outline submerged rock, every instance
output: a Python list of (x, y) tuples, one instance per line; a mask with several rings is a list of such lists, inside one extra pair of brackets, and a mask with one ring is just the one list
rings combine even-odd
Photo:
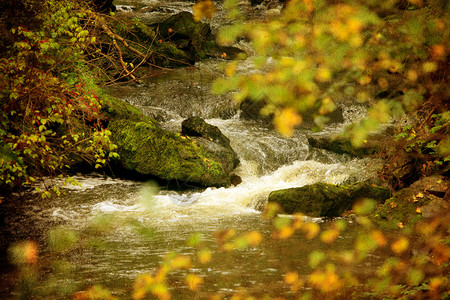
[(315, 134), (308, 137), (308, 141), (311, 146), (315, 148), (324, 149), (335, 153), (342, 154), (348, 154), (353, 156), (360, 157), (373, 154), (377, 152), (380, 148), (382, 144), (385, 137), (381, 135), (375, 135), (369, 136), (362, 146), (357, 148), (353, 146), (347, 138), (336, 136), (329, 134)]
[[(341, 107), (336, 107), (334, 110), (324, 115), (319, 115), (315, 109), (310, 109), (306, 111), (301, 112), (302, 122), (299, 127), (311, 129), (320, 123), (315, 123), (320, 121), (316, 118), (321, 117), (323, 124), (339, 124), (344, 122), (343, 111)], [(241, 118), (249, 120), (255, 120), (262, 121), (266, 123), (271, 123), (274, 117), (274, 113), (266, 114), (261, 114), (261, 111), (265, 108), (268, 103), (267, 99), (254, 100), (247, 98), (240, 103), (241, 114)]]
[(233, 159), (235, 158), (230, 151), (220, 144), (205, 139), (205, 144), (185, 136), (161, 129), (157, 122), (138, 113), (131, 105), (116, 99), (105, 106), (104, 110), (109, 117), (108, 129), (112, 132), (111, 139), (118, 147), (117, 151), (120, 157), (113, 165), (113, 171), (120, 174), (122, 170), (138, 178), (145, 179), (155, 177), (171, 182), (175, 182), (180, 186), (186, 185), (207, 186), (229, 186), (231, 181), (231, 172), (235, 166)]
[(316, 217), (333, 217), (340, 216), (345, 212), (352, 208), (353, 204), (359, 199), (364, 198), (370, 198), (380, 202), (386, 200), (390, 195), (390, 191), (384, 188), (371, 185), (367, 183), (357, 183), (349, 185), (337, 185), (322, 183), (316, 183), (308, 186), (280, 190), (270, 193), (268, 201), (280, 204), (284, 211), (289, 214), (296, 213), (302, 213), (309, 216)]

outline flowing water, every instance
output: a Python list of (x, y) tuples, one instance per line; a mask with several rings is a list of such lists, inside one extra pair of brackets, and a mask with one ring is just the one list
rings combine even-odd
[[(257, 295), (269, 294), (289, 297), (290, 291), (283, 283), (283, 273), (294, 270), (307, 275), (309, 252), (320, 249), (326, 250), (327, 246), (316, 240), (307, 240), (299, 236), (283, 242), (270, 240), (271, 225), (261, 217), (261, 209), (267, 201), (268, 194), (274, 190), (322, 182), (337, 184), (354, 182), (372, 178), (375, 173), (368, 167), (369, 161), (330, 153), (311, 148), (306, 138), (309, 131), (298, 129), (290, 139), (282, 137), (267, 124), (240, 119), (238, 108), (229, 95), (218, 96), (210, 92), (211, 80), (220, 75), (220, 61), (208, 60), (191, 67), (173, 71), (157, 71), (140, 85), (113, 87), (112, 94), (139, 107), (146, 114), (159, 120), (164, 128), (180, 132), (182, 119), (195, 115), (205, 118), (208, 123), (218, 126), (229, 139), (241, 162), (236, 172), (242, 179), (242, 183), (234, 187), (198, 189), (175, 191), (154, 184), (107, 178), (97, 175), (76, 177), (82, 186), (65, 188), (66, 194), (52, 201), (28, 200), (22, 213), (10, 217), (13, 234), (20, 236), (34, 236), (33, 231), (45, 233), (49, 228), (62, 227), (77, 231), (82, 245), (64, 255), (51, 258), (71, 263), (65, 268), (52, 268), (47, 282), (40, 287), (55, 297), (61, 293), (98, 284), (105, 286), (122, 299), (131, 295), (133, 281), (139, 274), (156, 271), (165, 255), (174, 251), (184, 254), (193, 254), (196, 248), (187, 246), (186, 240), (194, 233), (202, 233), (204, 246), (213, 251), (213, 260), (205, 265), (195, 265), (193, 271), (205, 278), (205, 284), (198, 295), (188, 290), (183, 278), (187, 271), (178, 271), (170, 279), (174, 299), (202, 298), (203, 293), (218, 291), (229, 293), (244, 287)], [(239, 232), (255, 230), (262, 232), (265, 238), (260, 246), (228, 253), (219, 252), (213, 233), (227, 228), (234, 228)], [(356, 227), (349, 220), (350, 229), (332, 246), (338, 249), (348, 249)], [(188, 7), (185, 2), (168, 1), (175, 7)], [(309, 219), (326, 227), (328, 221), (320, 219)], [(358, 267), (360, 276), (365, 276), (365, 268)], [(334, 132), (343, 124), (326, 129)], [(347, 115), (352, 118), (350, 109)], [(249, 59), (247, 67), (252, 66)], [(134, 1), (138, 4), (146, 1)]]

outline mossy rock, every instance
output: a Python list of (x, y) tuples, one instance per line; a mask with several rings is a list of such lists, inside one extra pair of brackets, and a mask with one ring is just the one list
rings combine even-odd
[(230, 140), (224, 135), (222, 133), (218, 127), (213, 125), (208, 124), (205, 120), (197, 116), (194, 116), (187, 119), (182, 122), (182, 134), (190, 136), (196, 136), (203, 137), (210, 140), (215, 142), (225, 147), (230, 147)]
[(379, 206), (375, 212), (371, 214), (370, 219), (381, 228), (386, 230), (404, 228), (412, 228), (416, 223), (425, 218), (432, 218), (437, 216), (441, 213), (447, 213), (450, 206), (449, 201), (444, 197), (449, 188), (449, 181), (448, 177), (440, 175), (434, 175), (422, 178), (408, 187), (395, 192), (392, 197), (386, 200), (383, 205)]
[(368, 138), (366, 142), (362, 146), (358, 148), (354, 147), (348, 139), (343, 137), (338, 137), (327, 135), (312, 135), (307, 138), (309, 143), (311, 147), (328, 150), (329, 151), (340, 154), (348, 154), (357, 157), (361, 157), (374, 154), (380, 149), (382, 140), (381, 136), (375, 137), (375, 136)]
[(128, 103), (114, 97), (109, 96), (104, 99), (104, 103), (102, 107), (102, 113), (109, 119), (116, 119), (114, 120), (126, 119), (132, 121), (150, 121), (154, 123), (158, 123), (156, 121), (142, 114), (140, 110)]
[(149, 27), (152, 27), (157, 34), (156, 40), (161, 42), (157, 44), (157, 52), (159, 51), (163, 57), (169, 57), (172, 65), (176, 65), (178, 61), (191, 63), (209, 57), (218, 57), (234, 59), (239, 57), (243, 58), (246, 57), (245, 52), (235, 47), (229, 47), (219, 46), (216, 41), (216, 37), (212, 34), (210, 24), (195, 21), (193, 15), (189, 12), (184, 11), (174, 15), (161, 22), (154, 24), (148, 24)]
[(205, 120), (199, 117), (195, 116), (187, 119), (182, 122), (182, 134), (189, 136), (211, 153), (217, 161), (219, 161), (226, 170), (231, 172), (239, 164), (239, 160), (236, 153), (235, 153), (230, 144), (230, 140), (223, 134), (217, 126), (211, 125), (205, 122)]
[(303, 187), (286, 189), (271, 192), (267, 201), (279, 203), (285, 213), (291, 214), (294, 213), (302, 213), (309, 216), (316, 217), (333, 217), (340, 216), (345, 212), (351, 209), (353, 205), (358, 199), (365, 198), (373, 199), (380, 202), (386, 200), (390, 195), (390, 191), (381, 187), (371, 185), (367, 183), (357, 183), (349, 185), (337, 185), (322, 183), (317, 183)]
[(112, 140), (118, 147), (118, 152), (120, 156), (120, 163), (122, 167), (131, 172), (135, 172), (144, 178), (147, 176), (155, 176), (161, 179), (169, 181), (176, 181), (179, 185), (192, 184), (199, 186), (228, 186), (230, 183), (230, 173), (225, 170), (220, 162), (217, 161), (214, 156), (203, 147), (188, 137), (163, 130), (153, 123), (148, 121), (134, 121), (122, 119), (123, 120), (111, 120), (108, 127), (112, 134)]

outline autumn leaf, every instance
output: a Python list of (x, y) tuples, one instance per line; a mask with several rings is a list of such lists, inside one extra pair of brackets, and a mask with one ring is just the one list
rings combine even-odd
[(333, 229), (329, 229), (327, 230), (322, 232), (320, 236), (321, 241), (328, 244), (332, 243), (338, 238), (340, 233), (339, 230)]
[(311, 222), (307, 222), (309, 223), (305, 223), (301, 228), (305, 235), (308, 239), (312, 239), (315, 237), (316, 237), (320, 230), (320, 226), (318, 224)]
[(201, 264), (205, 264), (211, 261), (212, 255), (211, 251), (207, 249), (201, 249), (197, 254), (198, 259)]
[(260, 232), (256, 230), (249, 232), (245, 235), (245, 236), (247, 240), (249, 245), (252, 246), (256, 246), (260, 244), (262, 240), (262, 236)]
[(325, 115), (330, 113), (334, 111), (337, 107), (336, 105), (330, 97), (325, 97), (322, 101), (321, 105), (318, 111), (320, 115)]
[(192, 7), (193, 11), (194, 19), (197, 23), (198, 22), (203, 18), (212, 19), (214, 15), (214, 13), (216, 9), (214, 5), (211, 0), (204, 0), (198, 2)]
[(397, 254), (400, 254), (404, 252), (408, 249), (409, 245), (409, 241), (405, 236), (401, 237), (397, 240), (391, 244), (391, 250)]
[(197, 291), (201, 284), (203, 284), (204, 280), (203, 278), (194, 274), (188, 274), (186, 277), (186, 281), (188, 285), (188, 288), (193, 291)]
[(190, 258), (186, 256), (179, 255), (175, 257), (169, 262), (169, 263), (172, 268), (175, 269), (189, 269), (191, 266), (191, 260)]
[(38, 258), (38, 246), (35, 242), (31, 241), (26, 241), (17, 244), (11, 247), (9, 251), (10, 251), (11, 258), (12, 262), (19, 265), (25, 263), (31, 264), (35, 264), (37, 262)]
[(377, 243), (378, 247), (383, 247), (385, 246), (387, 242), (386, 239), (383, 234), (380, 230), (373, 230), (371, 234), (371, 238)]
[(292, 108), (284, 108), (284, 109), (280, 111), (276, 111), (275, 116), (273, 121), (274, 123), (275, 129), (281, 134), (286, 137), (291, 137), (293, 133), (294, 129), (297, 125), (301, 124), (302, 120), (302, 117)]
[(284, 282), (290, 285), (291, 289), (292, 292), (296, 292), (298, 291), (300, 287), (302, 287), (304, 283), (303, 282), (299, 277), (299, 274), (296, 272), (289, 272), (285, 274), (284, 278)]
[(293, 228), (289, 226), (287, 226), (282, 228), (277, 232), (276, 237), (280, 239), (286, 239), (292, 236), (293, 233), (295, 232)]

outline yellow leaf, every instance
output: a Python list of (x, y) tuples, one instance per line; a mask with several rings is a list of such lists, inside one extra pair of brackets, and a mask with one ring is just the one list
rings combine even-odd
[(303, 225), (301, 229), (305, 234), (305, 236), (309, 239), (316, 237), (320, 230), (320, 228), (318, 224), (317, 223), (309, 222)]
[(263, 218), (270, 219), (274, 218), (281, 209), (280, 205), (278, 203), (274, 202), (271, 202), (266, 205), (263, 215), (265, 217)]
[(380, 88), (385, 89), (387, 89), (389, 85), (388, 81), (385, 78), (381, 77), (383, 78), (379, 78), (377, 82)]
[(325, 97), (322, 101), (321, 106), (318, 111), (320, 115), (325, 115), (330, 113), (334, 111), (337, 107), (336, 105), (330, 97)]
[(186, 277), (186, 281), (190, 290), (195, 291), (198, 289), (201, 284), (203, 284), (204, 280), (203, 278), (198, 276), (194, 274), (188, 274)]
[(247, 241), (250, 246), (256, 246), (260, 244), (262, 240), (262, 237), (260, 232), (256, 230), (255, 230), (246, 234), (246, 236), (245, 236)]
[(315, 76), (316, 80), (320, 82), (326, 82), (330, 80), (331, 78), (331, 71), (327, 68), (322, 67), (318, 69)]
[(294, 128), (302, 122), (302, 120), (301, 116), (297, 114), (297, 113), (294, 109), (290, 108), (286, 108), (281, 111), (277, 111), (274, 118), (273, 122), (276, 129), (279, 133), (287, 137), (288, 137), (292, 136)]
[(200, 250), (197, 254), (198, 259), (201, 264), (205, 264), (211, 261), (212, 256), (211, 251), (207, 249)]
[(151, 290), (154, 295), (161, 300), (167, 300), (171, 299), (171, 296), (169, 290), (168, 292), (168, 287), (164, 284), (158, 283), (160, 284), (157, 284), (153, 285)]
[(288, 284), (292, 284), (296, 282), (299, 278), (299, 276), (297, 272), (289, 272), (285, 274), (284, 281)]
[(349, 18), (346, 23), (347, 23), (348, 30), (352, 33), (356, 33), (360, 32), (364, 25), (359, 19), (352, 17), (353, 18)]
[(422, 208), (418, 207), (417, 206), (416, 213), (420, 213), (419, 214), (421, 213), (421, 209)]
[(284, 278), (284, 282), (290, 285), (291, 286), (291, 290), (292, 292), (296, 292), (300, 289), (299, 288), (303, 286), (303, 281), (299, 279), (299, 276), (297, 272), (289, 272), (285, 274)]
[(417, 71), (411, 69), (409, 70), (408, 71), (406, 75), (408, 79), (408, 80), (412, 81), (416, 81), (418, 79), (418, 75)]
[(438, 289), (443, 283), (444, 279), (441, 277), (435, 277), (431, 279), (429, 285), (431, 288), (432, 289)]
[(277, 237), (280, 239), (286, 239), (290, 237), (294, 233), (294, 229), (293, 228), (289, 226), (285, 226), (278, 232)]
[(387, 242), (386, 239), (383, 234), (380, 230), (374, 230), (371, 235), (372, 239), (376, 242), (379, 247), (383, 247), (385, 246)]
[(35, 242), (29, 241), (25, 241), (12, 246), (10, 249), (11, 258), (12, 262), (16, 264), (20, 264), (20, 265), (25, 263), (29, 264), (33, 264), (37, 263), (38, 257), (38, 246)]
[(198, 22), (204, 17), (208, 19), (212, 19), (214, 15), (214, 13), (216, 9), (214, 5), (211, 0), (205, 0), (197, 2), (192, 8), (193, 10), (194, 19), (197, 23)]
[(321, 234), (320, 238), (322, 242), (327, 243), (332, 243), (338, 238), (340, 233), (339, 230), (333, 229), (328, 229), (330, 230), (323, 231)]
[(225, 69), (225, 75), (229, 77), (234, 75), (236, 72), (237, 65), (234, 61), (233, 63), (228, 64)]
[(189, 257), (178, 255), (170, 261), (170, 266), (175, 269), (189, 269), (191, 265), (191, 261)]
[(359, 84), (362, 85), (366, 85), (370, 83), (372, 79), (371, 76), (367, 75), (365, 75), (361, 76), (358, 80)]
[(404, 252), (408, 249), (409, 245), (409, 240), (405, 237), (400, 237), (400, 238), (391, 244), (391, 250), (397, 254), (400, 254)]
[(422, 66), (423, 71), (427, 73), (430, 73), (436, 71), (438, 68), (437, 64), (433, 62), (425, 62)]

